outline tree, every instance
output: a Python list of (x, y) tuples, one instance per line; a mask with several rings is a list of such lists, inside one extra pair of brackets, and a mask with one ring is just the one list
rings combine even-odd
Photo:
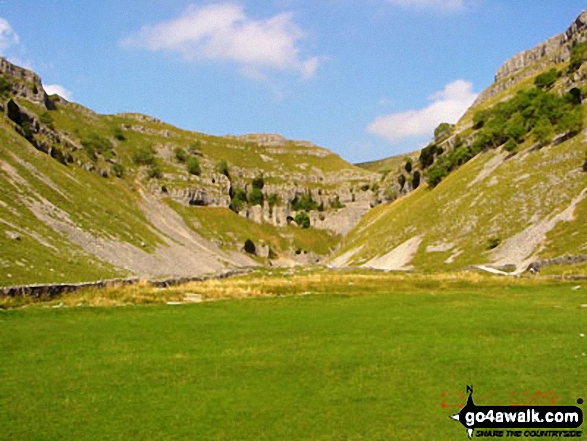
[(436, 142), (437, 142), (443, 138), (451, 134), (454, 128), (454, 125), (449, 123), (444, 122), (444, 123), (439, 124), (434, 131), (434, 138)]
[(398, 177), (398, 182), (400, 186), (400, 189), (403, 189), (405, 185), (406, 179), (406, 177), (402, 174), (401, 173)]
[(419, 171), (415, 171), (413, 175), (412, 184), (412, 185), (414, 189), (418, 188), (420, 184), (421, 176)]
[(404, 167), (407, 173), (411, 173), (412, 169), (412, 162), (411, 158), (408, 158), (406, 161), (405, 166), (406, 167)]
[(305, 211), (300, 211), (300, 212), (296, 214), (294, 220), (298, 226), (304, 229), (306, 229), (310, 227), (310, 220), (307, 212)]

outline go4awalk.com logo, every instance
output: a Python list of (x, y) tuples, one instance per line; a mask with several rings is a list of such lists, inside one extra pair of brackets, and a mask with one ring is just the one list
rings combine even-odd
[[(520, 437), (555, 438), (572, 437), (577, 438), (582, 436), (582, 431), (569, 429), (578, 429), (583, 424), (583, 412), (578, 406), (477, 406), (473, 400), (473, 390), (472, 386), (467, 386), (468, 400), (464, 408), (457, 414), (450, 416), (454, 420), (460, 422), (467, 430), (469, 438), (476, 437), (506, 437), (515, 438)], [(583, 404), (583, 399), (578, 399), (577, 404)]]

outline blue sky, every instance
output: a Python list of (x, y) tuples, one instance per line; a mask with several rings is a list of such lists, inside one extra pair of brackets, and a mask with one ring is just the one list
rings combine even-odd
[(190, 0), (1, 0), (0, 5), (0, 50), (4, 56), (39, 73), (48, 88), (101, 113), (136, 112), (146, 113), (183, 128), (216, 135), (256, 133), (279, 133), (289, 138), (309, 140), (334, 151), (351, 162), (372, 160), (419, 149), (431, 139), (433, 128), (441, 121), (454, 122), (482, 89), (491, 84), (495, 71), (507, 58), (565, 30), (587, 4), (576, 0), (353, 0), (214, 0), (210, 1)]

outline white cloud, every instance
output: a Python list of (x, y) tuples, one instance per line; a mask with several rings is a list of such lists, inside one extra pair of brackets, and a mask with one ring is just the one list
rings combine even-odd
[(465, 5), (465, 0), (386, 0), (390, 3), (399, 6), (408, 8), (423, 9), (431, 9), (447, 11), (454, 11), (463, 9)]
[(69, 101), (72, 101), (73, 97), (73, 93), (69, 90), (62, 86), (58, 84), (52, 84), (48, 85), (43, 85), (44, 88), (46, 92), (50, 95), (57, 94), (62, 97)]
[(5, 18), (0, 17), (0, 52), (3, 56), (6, 50), (10, 47), (19, 43), (19, 38), (12, 28), (9, 22)]
[(442, 122), (455, 123), (471, 105), (477, 96), (473, 91), (472, 83), (462, 80), (457, 80), (447, 85), (442, 91), (430, 95), (432, 103), (425, 108), (418, 110), (411, 110), (378, 117), (367, 127), (367, 132), (382, 137), (391, 142), (398, 142), (405, 139), (419, 137), (425, 135), (431, 135), (436, 127)]
[(258, 20), (248, 17), (245, 13), (242, 6), (234, 3), (223, 3), (199, 7), (189, 7), (179, 18), (154, 25), (143, 26), (139, 32), (126, 38), (120, 43), (124, 46), (144, 48), (153, 51), (170, 51), (179, 53), (187, 60), (229, 60), (238, 64), (242, 72), (254, 78), (265, 78), (263, 70), (270, 69), (295, 72), (305, 79), (314, 75), (319, 63), (319, 57), (303, 57), (298, 43), (305, 38), (305, 33), (293, 22), (291, 13), (280, 14), (264, 20)]

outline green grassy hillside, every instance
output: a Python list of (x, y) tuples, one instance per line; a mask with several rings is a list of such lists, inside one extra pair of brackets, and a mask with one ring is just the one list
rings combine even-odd
[[(417, 168), (424, 183), (414, 191), (390, 204), (378, 207), (366, 215), (358, 226), (345, 238), (344, 245), (331, 262), (335, 265), (358, 265), (386, 269), (448, 270), (486, 264), (522, 271), (531, 263), (566, 256), (582, 256), (587, 254), (586, 209), (587, 174), (584, 170), (587, 150), (584, 104), (580, 103), (586, 91), (587, 70), (582, 63), (558, 63), (544, 66), (514, 85), (478, 103), (467, 112), (455, 127), (450, 137), (434, 141), (419, 154)], [(397, 166), (397, 159), (386, 160)], [(382, 162), (368, 165), (377, 168)]]
[[(0, 117), (0, 182), (3, 190), (0, 198), (0, 286), (34, 283), (72, 282), (127, 276), (193, 275), (230, 266), (265, 264), (270, 259), (292, 264), (318, 261), (335, 249), (341, 237), (331, 230), (313, 228), (303, 229), (289, 222), (297, 214), (291, 208), (291, 201), (302, 194), (312, 194), (315, 201), (310, 216), (320, 227), (332, 215), (340, 215), (341, 207), (331, 207), (330, 201), (335, 201), (371, 180), (373, 174), (351, 165), (332, 152), (305, 142), (293, 142), (272, 134), (270, 142), (264, 144), (265, 135), (219, 137), (179, 129), (151, 117), (137, 114), (101, 115), (56, 96), (46, 97), (39, 78), (31, 72), (11, 66), (3, 59), (1, 65), (10, 67), (1, 75), (0, 105), (6, 110)], [(242, 251), (246, 239), (252, 241), (260, 252), (253, 256)]]

